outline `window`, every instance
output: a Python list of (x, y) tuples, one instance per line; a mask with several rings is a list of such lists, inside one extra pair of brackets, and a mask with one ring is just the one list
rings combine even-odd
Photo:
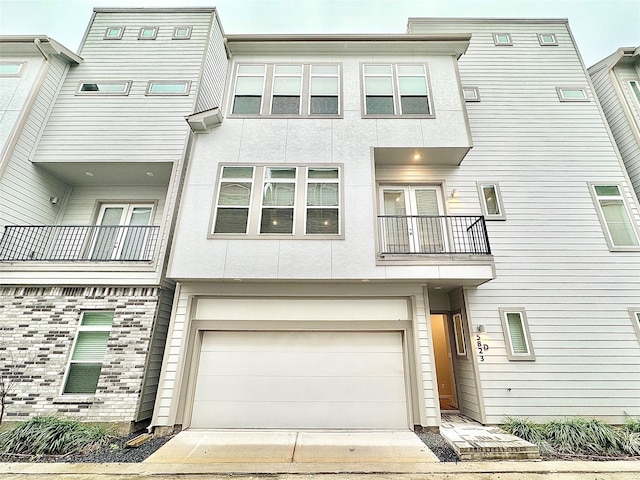
[(637, 308), (629, 308), (628, 310), (631, 317), (631, 320), (639, 342), (640, 342), (640, 307), (635, 307)]
[(475, 87), (462, 87), (463, 95), (464, 100), (467, 102), (479, 102), (480, 100), (479, 91), (478, 87), (473, 86)]
[(271, 238), (278, 235), (317, 238), (322, 235), (334, 237), (341, 234), (341, 193), (340, 189), (341, 177), (341, 168), (334, 166), (222, 166), (218, 187), (217, 199), (212, 226), (212, 235), (222, 234)]
[(191, 35), (192, 27), (188, 26), (178, 26), (174, 28), (173, 35), (172, 39), (176, 40), (183, 39), (190, 39)]
[(82, 315), (73, 347), (71, 357), (66, 374), (63, 390), (63, 394), (95, 394), (114, 316), (114, 312), (85, 311)]
[(141, 40), (155, 40), (157, 36), (158, 31), (158, 27), (142, 27), (139, 32), (138, 39)]
[(634, 227), (627, 207), (621, 193), (621, 189), (619, 185), (598, 185), (592, 184), (591, 189), (597, 208), (597, 212), (605, 234), (610, 250), (618, 250), (631, 249), (636, 250), (640, 243), (638, 233)]
[(104, 82), (87, 82), (81, 83), (78, 87), (76, 94), (81, 95), (128, 95), (131, 87), (131, 81), (106, 81)]
[(522, 308), (499, 308), (505, 341), (507, 357), (510, 360), (535, 360), (535, 356), (531, 342), (531, 337), (528, 326), (525, 310)]
[(407, 65), (386, 65), (369, 64), (363, 66), (364, 104), (365, 116), (415, 115), (423, 117), (432, 116), (428, 91), (428, 83), (426, 65), (421, 64)]
[(456, 356), (466, 356), (466, 347), (464, 337), (464, 332), (462, 318), (461, 314), (453, 314), (453, 322), (455, 339), (456, 351)]
[(630, 83), (630, 87), (636, 99), (640, 106), (640, 82), (634, 80), (629, 82)]
[(586, 88), (580, 87), (556, 87), (558, 98), (559, 96), (560, 101), (571, 102), (588, 102), (589, 100), (587, 93)]
[(106, 40), (117, 40), (122, 39), (125, 28), (126, 27), (107, 27), (105, 31), (104, 38)]
[(338, 116), (340, 112), (340, 75), (339, 64), (239, 64), (237, 68), (234, 87), (233, 104), (230, 112), (237, 115), (318, 117), (324, 115)]
[(189, 95), (191, 81), (149, 81), (147, 85), (146, 95)]
[(487, 220), (502, 220), (506, 219), (502, 202), (499, 186), (497, 182), (478, 182), (477, 185), (481, 203), (482, 212)]
[(512, 40), (510, 34), (506, 33), (494, 33), (493, 36), (493, 40), (495, 45), (500, 46), (509, 46), (513, 45)]
[(538, 40), (540, 45), (543, 46), (557, 46), (558, 44), (555, 34), (537, 34)]
[(24, 62), (0, 62), (0, 76), (19, 76), (21, 70)]

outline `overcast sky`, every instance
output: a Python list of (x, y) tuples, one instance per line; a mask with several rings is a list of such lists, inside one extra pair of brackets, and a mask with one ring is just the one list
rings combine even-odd
[(0, 0), (0, 34), (5, 35), (27, 35), (44, 34), (55, 39), (73, 51), (77, 51), (94, 7), (160, 7), (183, 6), (214, 6), (218, 8), (225, 34), (253, 33), (405, 33), (408, 17), (499, 17), (568, 18), (570, 26), (587, 67), (614, 52), (618, 47), (640, 46), (640, 0), (216, 0)]

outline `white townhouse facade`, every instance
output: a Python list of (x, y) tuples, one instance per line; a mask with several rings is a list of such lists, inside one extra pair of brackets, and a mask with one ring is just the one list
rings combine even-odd
[[(228, 66), (222, 31), (215, 8), (180, 8), (176, 9), (95, 9), (77, 56), (47, 38), (3, 37), (0, 83), (4, 108), (12, 110), (20, 99), (24, 106), (10, 140), (3, 146), (0, 215), (3, 236), (0, 242), (0, 371), (14, 383), (9, 395), (5, 421), (13, 421), (44, 414), (60, 414), (84, 420), (118, 423), (124, 430), (151, 417), (176, 283), (166, 279), (166, 259), (175, 222), (178, 198), (193, 135), (184, 116), (217, 107)], [(10, 111), (2, 119), (10, 118), (18, 116)]]
[(588, 69), (596, 92), (632, 183), (637, 198), (640, 198), (640, 46), (620, 48), (615, 52)]
[(180, 428), (438, 428), (441, 411), (455, 409), (485, 424), (498, 424), (508, 415), (539, 420), (580, 415), (619, 423), (640, 413), (640, 219), (638, 204), (566, 20), (410, 18), (405, 35), (226, 35), (230, 57), (227, 80), (220, 108), (188, 117), (196, 134), (186, 177), (167, 274), (178, 283), (151, 428), (165, 432)]

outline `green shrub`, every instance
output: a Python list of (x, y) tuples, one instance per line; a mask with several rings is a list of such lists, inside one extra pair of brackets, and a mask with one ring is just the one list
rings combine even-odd
[(623, 427), (626, 430), (632, 433), (640, 433), (640, 418), (635, 418), (629, 417), (625, 423)]
[(528, 419), (522, 419), (511, 417), (507, 417), (504, 424), (502, 427), (506, 432), (519, 437), (529, 442), (537, 444), (543, 439), (543, 437), (540, 425)]
[(112, 430), (101, 426), (83, 424), (79, 422), (50, 416), (40, 416), (20, 424), (0, 434), (0, 454), (47, 455), (61, 455), (86, 451), (102, 446), (108, 443), (112, 435)]

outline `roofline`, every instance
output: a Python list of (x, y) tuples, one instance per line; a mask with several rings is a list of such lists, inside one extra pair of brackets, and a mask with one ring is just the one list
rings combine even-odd
[(200, 13), (211, 13), (217, 11), (215, 7), (174, 7), (160, 8), (156, 7), (150, 8), (144, 8), (140, 7), (132, 8), (123, 7), (117, 8), (95, 7), (92, 12), (99, 13), (170, 13), (174, 12), (179, 13), (179, 12)]
[(262, 42), (266, 41), (277, 42), (346, 42), (376, 42), (380, 41), (391, 42), (422, 42), (445, 41), (469, 41), (471, 38), (471, 34), (272, 34), (231, 34), (226, 36), (227, 42)]
[(640, 55), (640, 47), (620, 47), (614, 52), (596, 63), (588, 68), (589, 73), (594, 73), (603, 69), (604, 68), (612, 69), (624, 58), (634, 57)]
[(5, 36), (0, 36), (0, 43), (23, 43), (36, 45), (39, 42), (49, 44), (54, 53), (63, 57), (68, 61), (78, 64), (83, 62), (82, 58), (63, 45), (51, 38), (45, 35), (9, 35)]
[(427, 23), (449, 23), (453, 24), (470, 23), (476, 23), (480, 24), (485, 23), (515, 23), (530, 24), (535, 23), (568, 24), (568, 18), (506, 18), (488, 17), (486, 18), (480, 17), (408, 17), (408, 23), (414, 22)]

